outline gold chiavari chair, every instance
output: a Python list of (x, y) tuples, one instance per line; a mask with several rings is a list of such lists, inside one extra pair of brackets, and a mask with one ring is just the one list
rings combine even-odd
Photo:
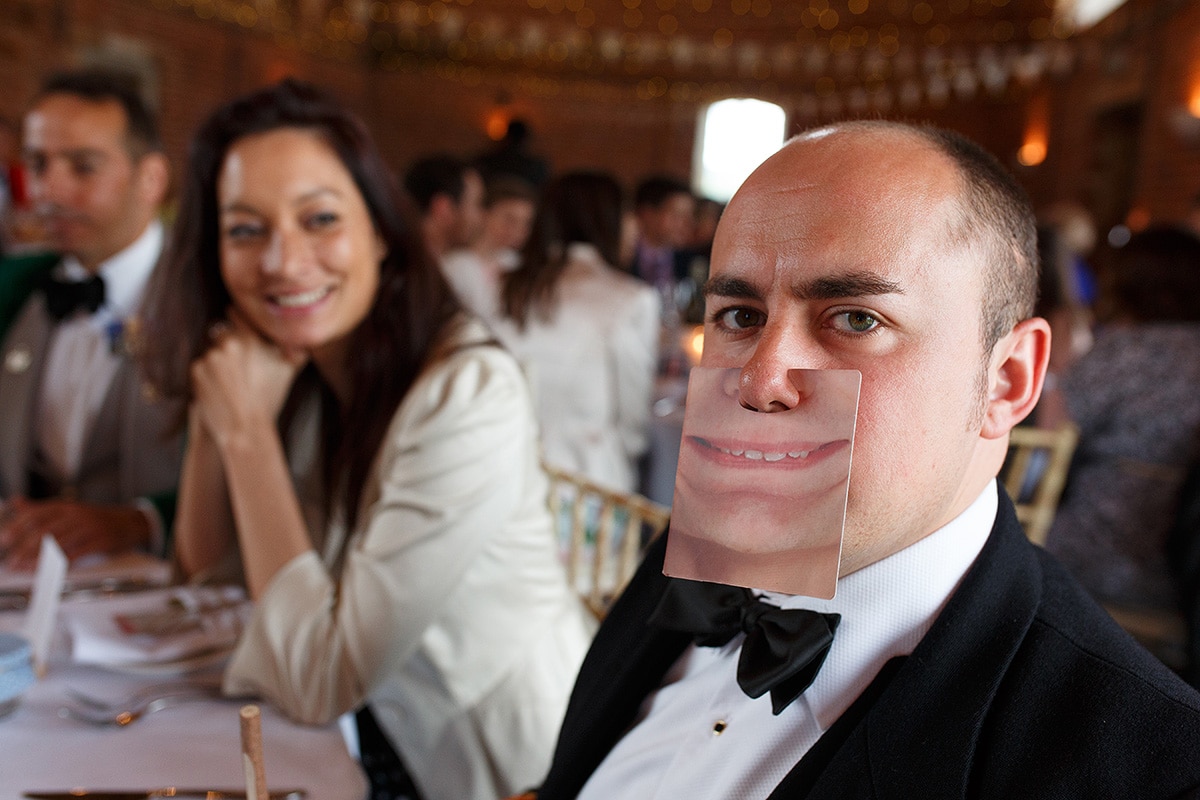
[[(1002, 474), (1006, 489), (1014, 500), (1018, 518), (1022, 523), (1030, 540), (1039, 545), (1044, 545), (1055, 515), (1066, 480), (1072, 456), (1078, 441), (1078, 430), (1069, 422), (1055, 429), (1017, 427), (1011, 432), (1008, 456)], [(1104, 608), (1117, 623), (1148, 649), (1170, 666), (1177, 669), (1183, 664), (1185, 633), (1183, 619), (1179, 613), (1128, 608), (1105, 602)]]
[(1017, 516), (1030, 540), (1039, 545), (1044, 545), (1056, 512), (1078, 438), (1078, 430), (1072, 423), (1066, 423), (1054, 429), (1019, 427), (1013, 429), (1010, 435), (1008, 456), (1001, 474), (1007, 491), (1015, 503)]
[(640, 495), (613, 491), (600, 486), (579, 475), (543, 463), (551, 480), (550, 507), (561, 537), (569, 581), (597, 617), (602, 618), (615, 597), (621, 592), (636, 570), (646, 545), (665, 530), (669, 520), (669, 510)]

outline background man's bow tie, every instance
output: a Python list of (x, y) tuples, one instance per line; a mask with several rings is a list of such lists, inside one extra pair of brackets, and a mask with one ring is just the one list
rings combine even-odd
[(95, 312), (105, 301), (105, 288), (103, 280), (100, 276), (94, 275), (83, 281), (66, 281), (50, 277), (43, 282), (47, 311), (55, 321), (62, 321), (80, 308), (90, 314)]
[(658, 627), (692, 634), (699, 646), (723, 646), (739, 632), (746, 633), (739, 660), (737, 678), (740, 687), (752, 699), (771, 691), (772, 711), (776, 716), (811, 684), (828, 654), (840, 616), (801, 609), (785, 610), (759, 600), (749, 589), (671, 578), (667, 588), (649, 623)]

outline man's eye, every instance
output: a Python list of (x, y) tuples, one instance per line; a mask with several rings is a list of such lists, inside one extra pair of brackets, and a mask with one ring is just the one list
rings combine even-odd
[(750, 308), (740, 307), (728, 309), (720, 313), (717, 320), (720, 325), (730, 330), (742, 330), (761, 326), (765, 321), (766, 316), (763, 312)]
[(879, 320), (867, 311), (856, 310), (837, 313), (834, 318), (834, 327), (845, 332), (860, 333), (870, 332), (879, 326)]
[(47, 159), (43, 156), (39, 154), (31, 154), (25, 156), (24, 161), (26, 168), (32, 175), (41, 176), (45, 172), (47, 165)]
[(94, 159), (76, 159), (72, 160), (71, 165), (72, 172), (77, 176), (88, 176), (93, 174), (98, 171), (99, 163)]

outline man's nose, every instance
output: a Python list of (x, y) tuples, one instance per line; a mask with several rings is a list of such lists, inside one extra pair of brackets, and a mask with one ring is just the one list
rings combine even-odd
[(35, 203), (57, 206), (66, 205), (75, 186), (75, 182), (71, 177), (70, 172), (66, 165), (51, 159), (37, 172), (30, 171), (29, 184), (29, 193)]
[(765, 330), (748, 362), (742, 367), (739, 377), (739, 400), (742, 406), (750, 410), (768, 413), (790, 410), (803, 401), (808, 393), (808, 382), (803, 380), (794, 381), (789, 373), (799, 369), (810, 368), (817, 365), (806, 362), (804, 345), (799, 332), (783, 327), (772, 330)]

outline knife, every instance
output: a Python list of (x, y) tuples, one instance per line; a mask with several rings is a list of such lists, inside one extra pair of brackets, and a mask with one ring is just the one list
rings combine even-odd
[[(137, 791), (73, 789), (66, 791), (34, 791), (24, 792), (23, 796), (32, 800), (74, 800), (78, 798), (88, 798), (92, 800), (153, 800), (153, 798), (199, 798), (203, 800), (247, 800), (247, 791), (240, 789), (197, 789), (169, 787)], [(297, 789), (269, 791), (268, 800), (303, 800), (306, 796), (305, 790)]]

